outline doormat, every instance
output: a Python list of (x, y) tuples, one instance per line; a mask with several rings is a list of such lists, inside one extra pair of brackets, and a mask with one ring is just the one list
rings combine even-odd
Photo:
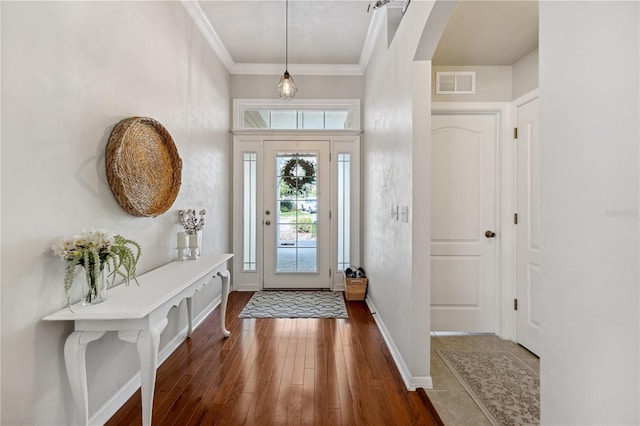
[(240, 314), (238, 318), (348, 318), (342, 292), (324, 291), (259, 291), (254, 294)]
[(437, 350), (437, 352), (494, 426), (540, 425), (540, 383), (538, 374), (521, 360), (510, 352), (504, 351), (489, 352), (481, 351)]

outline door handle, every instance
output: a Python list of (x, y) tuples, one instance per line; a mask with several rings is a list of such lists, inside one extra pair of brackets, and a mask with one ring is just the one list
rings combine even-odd
[(271, 221), (270, 220), (266, 220), (265, 223), (265, 225), (270, 225), (271, 223)]
[(488, 238), (494, 238), (496, 236), (495, 232), (491, 231), (492, 230), (487, 230), (485, 233), (485, 237)]

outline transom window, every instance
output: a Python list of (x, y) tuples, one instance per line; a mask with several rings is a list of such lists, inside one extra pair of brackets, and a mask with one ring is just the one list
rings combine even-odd
[(360, 130), (360, 103), (359, 99), (351, 100), (297, 100), (285, 103), (278, 100), (262, 100), (234, 99), (234, 129), (308, 130)]
[(348, 110), (244, 110), (244, 129), (296, 129), (319, 130), (340, 130), (351, 129), (351, 112)]

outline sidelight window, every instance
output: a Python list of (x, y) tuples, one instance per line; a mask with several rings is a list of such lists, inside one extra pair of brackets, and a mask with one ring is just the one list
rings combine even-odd
[(254, 151), (250, 153), (244, 153), (243, 159), (244, 171), (244, 209), (243, 232), (244, 236), (243, 253), (243, 272), (256, 271), (257, 243), (256, 227), (257, 221), (257, 155)]
[(337, 206), (337, 239), (338, 263), (337, 267), (338, 271), (344, 271), (350, 264), (350, 237), (351, 233), (350, 229), (351, 217), (351, 192), (350, 188), (351, 182), (350, 178), (351, 174), (351, 154), (347, 153), (342, 153), (338, 155), (337, 195), (338, 199)]

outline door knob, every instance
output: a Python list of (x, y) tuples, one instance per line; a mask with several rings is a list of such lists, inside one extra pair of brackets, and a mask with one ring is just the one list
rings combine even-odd
[(485, 237), (488, 238), (494, 238), (496, 236), (495, 232), (488, 230), (485, 233)]
[(266, 222), (265, 220), (265, 225), (270, 225), (271, 223), (270, 219), (269, 221), (268, 219)]

